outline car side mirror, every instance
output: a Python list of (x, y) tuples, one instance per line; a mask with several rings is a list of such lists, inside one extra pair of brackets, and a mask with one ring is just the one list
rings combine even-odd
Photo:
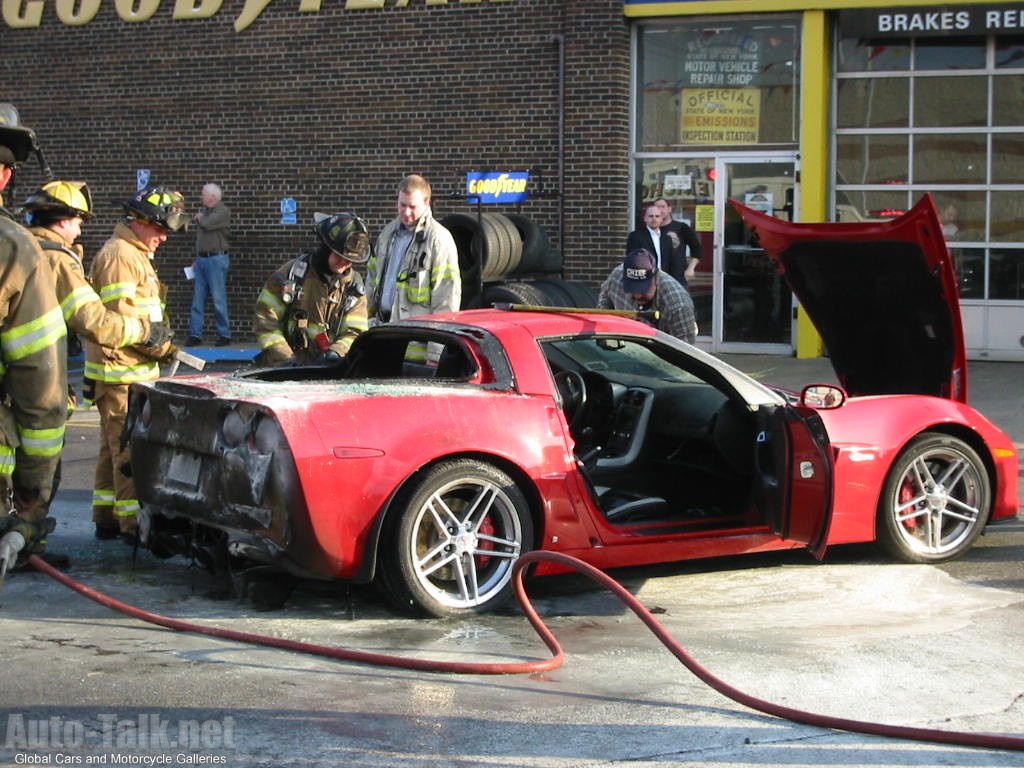
[(820, 409), (833, 409), (842, 406), (848, 397), (844, 389), (836, 385), (826, 384), (813, 384), (804, 387), (800, 396), (800, 402), (802, 406)]

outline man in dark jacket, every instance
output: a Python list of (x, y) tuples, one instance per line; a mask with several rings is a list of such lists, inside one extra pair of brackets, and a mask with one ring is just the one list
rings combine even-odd
[(685, 265), (669, 233), (662, 228), (663, 218), (662, 210), (654, 203), (646, 206), (643, 213), (644, 225), (628, 234), (626, 244), (626, 254), (639, 250), (644, 250), (653, 255), (658, 269), (670, 275), (682, 284)]

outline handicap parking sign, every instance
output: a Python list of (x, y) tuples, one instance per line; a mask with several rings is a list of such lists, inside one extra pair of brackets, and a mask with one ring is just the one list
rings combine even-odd
[(297, 224), (297, 201), (293, 198), (282, 198), (280, 203), (281, 219), (281, 224)]

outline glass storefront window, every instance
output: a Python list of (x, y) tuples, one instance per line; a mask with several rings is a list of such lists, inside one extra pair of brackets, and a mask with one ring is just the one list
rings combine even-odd
[[(1024, 35), (994, 36), (987, 39), (949, 37), (890, 39), (883, 42), (909, 54), (910, 68), (891, 67), (881, 76), (874, 60), (883, 46), (854, 39), (842, 40), (840, 28), (836, 51), (843, 60), (836, 77), (834, 168), (835, 220), (846, 221), (873, 219), (904, 210), (928, 193), (935, 201), (957, 273), (961, 299), (977, 301), (1024, 301)], [(910, 113), (905, 123), (891, 118), (903, 109)]]
[(985, 67), (986, 53), (985, 40), (976, 38), (920, 38), (915, 43), (914, 69), (918, 71), (933, 70), (978, 69)]
[(836, 220), (843, 222), (872, 221), (886, 220), (900, 215), (910, 208), (910, 199), (907, 190), (889, 191), (849, 190), (837, 195)]
[(989, 298), (1000, 300), (1024, 300), (1024, 250), (994, 250), (990, 257), (990, 275)]
[(986, 182), (987, 168), (987, 136), (983, 134), (944, 133), (919, 135), (914, 138), (912, 157), (913, 178), (914, 184), (982, 184)]
[(1024, 136), (1016, 134), (993, 134), (992, 139), (992, 157), (991, 180), (993, 184), (1020, 184), (1024, 179)]
[(1005, 36), (997, 39), (995, 46), (995, 66), (998, 68), (1021, 68), (1024, 64), (1024, 37), (1018, 36)]
[(994, 190), (991, 194), (991, 200), (989, 217), (990, 239), (996, 242), (1015, 242), (1024, 243), (1024, 190), (1016, 190), (1010, 191)]
[(985, 284), (985, 251), (981, 249), (957, 249), (951, 247), (950, 251), (954, 261), (960, 295), (961, 299), (983, 299)]
[(987, 77), (950, 76), (946, 77), (922, 77), (914, 79), (914, 125), (918, 127), (977, 127), (986, 125), (988, 109)]
[(837, 128), (886, 128), (905, 127), (909, 125), (910, 113), (909, 80), (905, 78), (893, 79), (874, 78), (842, 79), (837, 84)]
[(681, 149), (796, 145), (799, 136), (798, 111), (800, 37), (798, 20), (775, 17), (769, 19), (731, 18), (705, 22), (668, 22), (641, 26), (638, 38), (637, 92), (638, 96), (638, 151), (677, 151)]
[(845, 184), (886, 184), (906, 182), (906, 161), (909, 138), (904, 135), (878, 134), (862, 134), (836, 137), (836, 177)]
[[(931, 193), (943, 223), (944, 234), (949, 242), (979, 242), (987, 239), (986, 226), (986, 203), (987, 197), (984, 191), (936, 190)], [(921, 197), (917, 194), (915, 201)]]
[(850, 71), (905, 71), (910, 69), (911, 53), (910, 46), (887, 40), (883, 41), (875, 41), (855, 39), (842, 39), (839, 44), (837, 54), (837, 67), (839, 72)]
[(715, 157), (691, 157), (680, 156), (672, 158), (645, 159), (637, 162), (636, 171), (637, 187), (635, 197), (637, 208), (634, 227), (641, 226), (640, 212), (644, 206), (662, 197), (672, 207), (672, 218), (684, 222), (693, 229), (701, 244), (701, 254), (694, 277), (688, 288), (694, 303), (695, 318), (702, 335), (709, 335), (712, 331), (712, 291), (714, 258), (713, 231), (705, 225), (708, 211), (713, 210), (715, 195)]
[[(1006, 74), (993, 79), (993, 105), (992, 126), (1016, 126), (1024, 124), (1024, 74)], [(1024, 66), (1024, 60), (1020, 60), (1017, 66)]]

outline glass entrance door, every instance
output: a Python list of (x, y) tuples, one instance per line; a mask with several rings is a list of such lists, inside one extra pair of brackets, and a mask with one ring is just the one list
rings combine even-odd
[(715, 194), (716, 224), (714, 263), (714, 328), (712, 347), (714, 351), (780, 354), (789, 354), (794, 346), (793, 300), (790, 290), (767, 256), (751, 239), (751, 234), (728, 201), (730, 197), (769, 214), (791, 220), (797, 207), (796, 163), (793, 154), (783, 157), (766, 157), (719, 158), (716, 164)]

